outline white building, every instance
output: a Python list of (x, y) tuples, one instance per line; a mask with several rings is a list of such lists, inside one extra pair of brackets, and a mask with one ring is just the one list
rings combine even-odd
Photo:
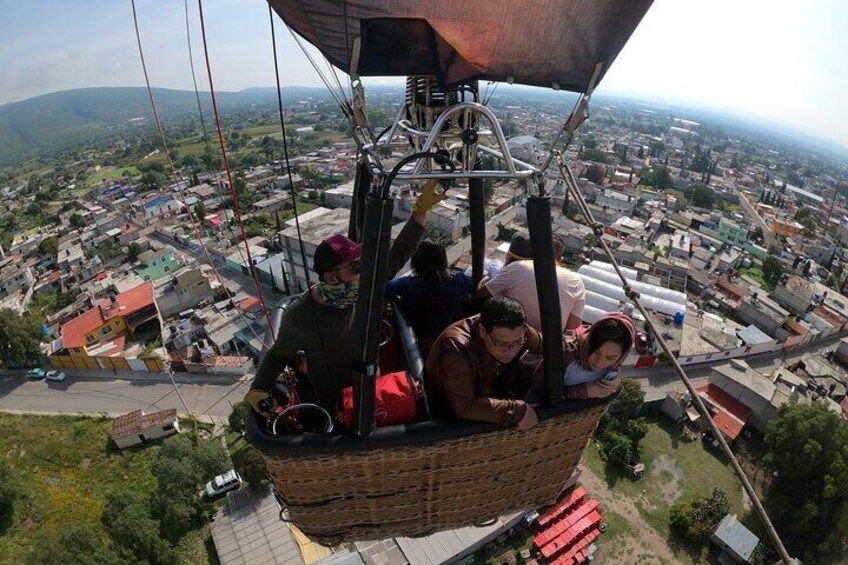
[(176, 409), (170, 409), (145, 415), (140, 409), (121, 416), (113, 420), (110, 437), (120, 449), (143, 444), (153, 440), (168, 436), (179, 432), (179, 426)]
[(690, 255), (691, 241), (689, 234), (686, 232), (678, 230), (671, 237), (669, 255), (684, 260), (688, 260)]

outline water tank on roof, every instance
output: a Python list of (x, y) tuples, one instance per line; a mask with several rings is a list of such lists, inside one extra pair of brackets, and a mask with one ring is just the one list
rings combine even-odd
[(683, 311), (679, 311), (674, 314), (674, 324), (677, 326), (682, 326), (684, 319), (685, 315)]

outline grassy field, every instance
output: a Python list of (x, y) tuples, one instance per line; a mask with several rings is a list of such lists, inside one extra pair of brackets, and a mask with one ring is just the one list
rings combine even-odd
[(88, 178), (85, 182), (85, 187), (90, 187), (97, 183), (107, 179), (117, 179), (123, 177), (124, 171), (128, 172), (132, 176), (137, 176), (139, 172), (136, 166), (125, 166), (123, 167), (105, 167), (96, 174)]
[(751, 267), (745, 268), (739, 268), (739, 275), (745, 275), (754, 280), (761, 286), (766, 289), (770, 289), (772, 285), (768, 285), (764, 279), (762, 265), (755, 263)]
[[(43, 530), (58, 531), (73, 523), (102, 532), (101, 517), (106, 493), (113, 489), (132, 491), (144, 497), (150, 496), (157, 487), (151, 468), (159, 448), (155, 443), (144, 447), (119, 450), (107, 439), (111, 420), (86, 418), (22, 416), (0, 414), (0, 456), (4, 457), (17, 476), (25, 493), (24, 500), (18, 502), (11, 527), (0, 536), (0, 563), (22, 563), (31, 549), (33, 538)], [(186, 535), (177, 547), (181, 563), (204, 564), (217, 562), (211, 540), (211, 531), (207, 525)]]
[[(594, 441), (586, 448), (582, 462), (589, 472), (600, 480), (601, 488), (606, 488), (606, 492), (591, 492), (602, 501), (602, 511), (609, 527), (600, 544), (611, 555), (617, 555), (617, 549), (627, 545), (625, 537), (640, 541), (650, 538), (665, 545), (674, 554), (674, 563), (696, 563), (713, 562), (706, 548), (699, 550), (684, 545), (671, 536), (668, 525), (669, 510), (675, 501), (710, 494), (713, 488), (719, 488), (726, 493), (730, 502), (731, 512), (737, 514), (741, 521), (758, 533), (759, 528), (743, 502), (743, 490), (732, 469), (721, 454), (705, 448), (701, 441), (688, 441), (681, 438), (673, 424), (666, 417), (649, 419), (649, 432), (642, 442), (642, 461), (647, 467), (642, 479), (634, 479), (617, 465), (608, 464), (601, 457)], [(640, 556), (640, 560), (657, 555), (649, 552)], [(655, 562), (662, 563), (668, 560), (657, 558)], [(633, 508), (639, 515), (633, 515)]]

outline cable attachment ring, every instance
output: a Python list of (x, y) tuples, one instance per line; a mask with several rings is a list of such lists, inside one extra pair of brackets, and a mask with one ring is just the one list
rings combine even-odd
[(639, 292), (635, 291), (629, 284), (624, 284), (623, 289), (626, 297), (632, 301), (638, 300), (640, 296)]
[(603, 224), (599, 222), (595, 222), (592, 226), (592, 230), (596, 237), (602, 237), (604, 233), (604, 226)]

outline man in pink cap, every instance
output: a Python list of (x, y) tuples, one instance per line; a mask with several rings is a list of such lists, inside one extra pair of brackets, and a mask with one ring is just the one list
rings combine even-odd
[[(352, 384), (352, 366), (351, 337), (355, 304), (358, 292), (362, 246), (339, 233), (325, 239), (317, 248), (314, 255), (313, 270), (317, 273), (319, 281), (291, 304), (284, 313), (275, 343), (263, 357), (246, 400), (261, 414), (277, 378), (285, 366), (293, 367), (299, 350), (305, 353), (309, 380), (316, 401), (333, 412), (342, 389)], [(415, 251), (423, 235), (427, 212), (447, 195), (436, 190), (437, 181), (433, 180), (426, 183), (422, 193), (415, 203), (411, 217), (393, 243), (389, 255), (386, 282), (395, 276)]]

